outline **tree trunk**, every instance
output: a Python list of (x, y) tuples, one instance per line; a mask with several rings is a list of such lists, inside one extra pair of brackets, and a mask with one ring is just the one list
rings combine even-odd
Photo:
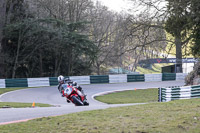
[(39, 56), (40, 64), (40, 77), (43, 77), (43, 62), (42, 58), (43, 58), (42, 54), (42, 50), (40, 48), (39, 52)]
[(0, 52), (2, 50), (2, 46), (3, 32), (3, 28), (5, 24), (6, 9), (6, 0), (0, 0), (0, 19), (1, 17), (0, 22)]
[(97, 67), (97, 75), (100, 75), (100, 65), (97, 61), (97, 65), (96, 63)]
[(72, 51), (72, 47), (70, 45), (67, 53), (68, 53), (68, 61), (67, 59), (68, 66), (67, 64), (68, 68), (68, 72), (67, 72), (69, 77), (70, 75), (71, 77), (72, 67), (72, 53), (73, 55)]
[(176, 50), (176, 65), (175, 72), (178, 73), (182, 73), (182, 46), (181, 37), (179, 36), (175, 36), (175, 40)]
[(6, 12), (6, 0), (0, 0), (0, 78), (5, 78), (5, 70), (4, 72), (5, 68), (4, 61), (4, 57), (2, 47), (3, 33), (3, 28), (5, 24)]
[(62, 61), (62, 56), (61, 52), (62, 54), (62, 50), (59, 54), (60, 54), (55, 60), (55, 67), (54, 76), (57, 77), (60, 72), (60, 69)]
[(135, 72), (138, 66), (138, 61), (139, 57), (135, 51), (135, 55), (137, 55), (134, 62), (134, 67), (133, 65), (132, 71)]
[(18, 62), (20, 51), (21, 44), (21, 40), (22, 34), (21, 36), (22, 32), (20, 28), (19, 37), (18, 38), (17, 49), (15, 59), (13, 68), (12, 73), (12, 78), (15, 78), (16, 74), (16, 71), (18, 66)]

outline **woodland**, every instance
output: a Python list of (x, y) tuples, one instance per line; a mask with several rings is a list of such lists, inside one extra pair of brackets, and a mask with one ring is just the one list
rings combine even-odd
[(0, 0), (0, 78), (19, 78), (42, 77), (55, 77), (61, 74), (70, 76), (91, 75), (100, 75), (107, 74), (108, 69), (117, 67), (128, 69), (133, 72), (137, 69), (139, 61), (144, 59), (159, 58), (159, 57), (166, 58), (170, 53), (172, 48), (176, 49), (177, 66), (182, 67), (182, 58), (192, 54), (195, 57), (199, 57), (200, 53), (200, 0), (129, 0), (131, 8), (127, 11), (116, 12), (101, 4), (101, 2), (89, 0)]

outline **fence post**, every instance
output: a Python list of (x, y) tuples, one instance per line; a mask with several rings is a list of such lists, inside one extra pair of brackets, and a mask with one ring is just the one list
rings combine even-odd
[(158, 88), (158, 102), (162, 102), (162, 92), (161, 88)]

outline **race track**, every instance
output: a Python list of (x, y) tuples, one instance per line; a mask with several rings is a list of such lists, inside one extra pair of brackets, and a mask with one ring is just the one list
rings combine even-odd
[(45, 103), (53, 105), (55, 105), (55, 107), (28, 108), (12, 108), (0, 109), (0, 125), (3, 124), (15, 122), (25, 121), (31, 119), (42, 117), (54, 116), (84, 111), (90, 110), (103, 109), (111, 107), (125, 106), (130, 105), (136, 105), (134, 104), (120, 104), (110, 105), (96, 101), (93, 98), (94, 95), (109, 91), (122, 90), (130, 90), (139, 89), (156, 88), (160, 87), (177, 86), (182, 86), (184, 85), (184, 81), (165, 81), (163, 82), (139, 82), (129, 83), (107, 84), (97, 84), (85, 85), (81, 85), (87, 95), (87, 98), (90, 104), (90, 106), (78, 107), (80, 106), (75, 106), (71, 103), (67, 103), (65, 98), (61, 97), (57, 89), (57, 87), (50, 87), (34, 88), (19, 90), (11, 92), (6, 93), (2, 95), (0, 95), (0, 101), (3, 102), (21, 102), (34, 103), (32, 102), (39, 103)]

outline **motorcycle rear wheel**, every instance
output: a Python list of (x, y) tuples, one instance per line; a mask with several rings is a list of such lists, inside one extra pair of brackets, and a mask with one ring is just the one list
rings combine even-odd
[(78, 98), (76, 96), (72, 96), (72, 99), (73, 101), (76, 106), (84, 106), (83, 102)]
[(89, 106), (89, 103), (88, 102), (84, 102), (85, 107), (86, 106)]

